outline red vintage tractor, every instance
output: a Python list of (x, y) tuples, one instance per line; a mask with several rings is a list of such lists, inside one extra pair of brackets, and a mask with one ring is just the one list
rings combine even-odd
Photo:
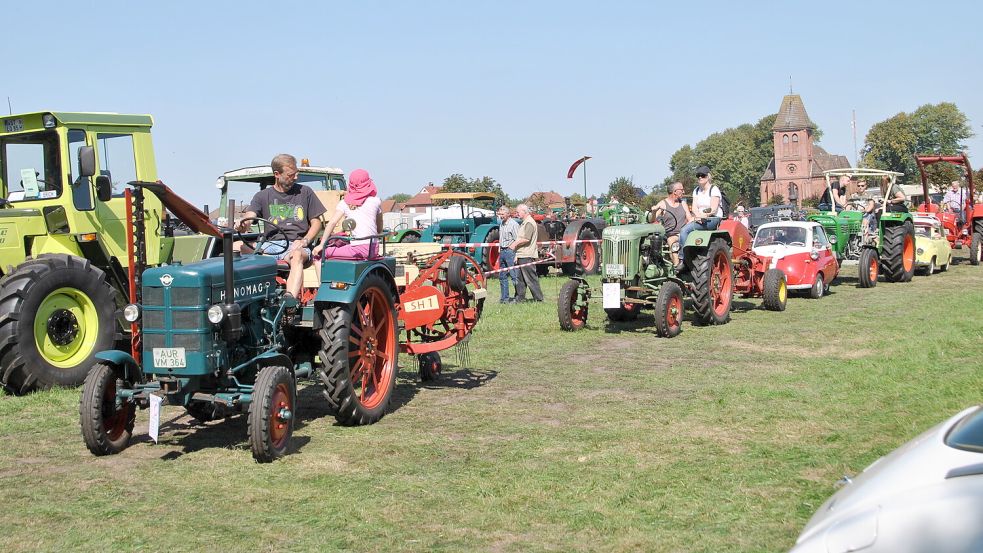
[(787, 283), (785, 275), (779, 268), (769, 268), (772, 258), (755, 254), (752, 249), (752, 238), (748, 229), (739, 221), (732, 219), (724, 219), (718, 227), (730, 234), (732, 245), (732, 260), (734, 279), (734, 291), (744, 297), (762, 297), (765, 308), (774, 311), (784, 311), (787, 300)]
[[(972, 168), (965, 153), (953, 156), (925, 155), (916, 155), (915, 159), (919, 169), (923, 191), (923, 201), (918, 207), (918, 211), (932, 213), (941, 221), (950, 243), (955, 249), (968, 244), (970, 252), (969, 258), (972, 265), (979, 265), (983, 251), (983, 204), (976, 202)], [(926, 167), (937, 163), (948, 163), (964, 167), (968, 191), (963, 197), (961, 211), (947, 211), (947, 206), (941, 206), (933, 202), (930, 193)]]

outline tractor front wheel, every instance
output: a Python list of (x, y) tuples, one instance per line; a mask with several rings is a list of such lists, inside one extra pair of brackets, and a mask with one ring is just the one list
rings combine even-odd
[(582, 329), (586, 324), (588, 313), (588, 297), (586, 293), (586, 285), (584, 293), (580, 290), (581, 282), (577, 280), (572, 279), (564, 283), (560, 291), (558, 299), (558, 317), (561, 329), (568, 331), (574, 331)]
[(659, 291), (656, 301), (655, 310), (655, 320), (656, 334), (661, 337), (671, 338), (677, 336), (681, 331), (684, 312), (682, 290), (677, 283), (671, 281), (664, 284)]
[(319, 356), (324, 366), (320, 373), (329, 410), (341, 424), (351, 426), (372, 424), (383, 417), (388, 407), (395, 384), (397, 343), (396, 314), (391, 290), (385, 281), (377, 275), (373, 274), (366, 277), (359, 287), (353, 304), (336, 304), (321, 311), (324, 323), (320, 331), (322, 346)]
[(786, 310), (788, 292), (787, 289), (787, 281), (783, 271), (777, 268), (767, 270), (763, 278), (763, 303), (766, 309), (773, 311), (782, 311)]
[(694, 291), (694, 308), (699, 322), (704, 325), (723, 324), (729, 320), (733, 291), (733, 276), (730, 258), (730, 249), (722, 237), (713, 240), (705, 251), (687, 261), (690, 265), (690, 273), (693, 279)]
[(859, 269), (858, 273), (859, 279), (859, 284), (861, 288), (871, 288), (876, 286), (879, 273), (879, 261), (877, 252), (874, 248), (868, 247), (862, 250), (859, 260)]
[(268, 366), (261, 369), (254, 384), (248, 415), (248, 434), (253, 456), (260, 463), (271, 462), (284, 456), (288, 451), (296, 413), (296, 403), (294, 378), (288, 368), (281, 366)]
[(882, 262), (886, 279), (891, 282), (909, 282), (914, 276), (915, 264), (914, 227), (909, 221), (903, 224), (885, 227), (883, 233)]
[(974, 232), (971, 239), (969, 251), (969, 258), (970, 264), (975, 266), (979, 265), (983, 256), (983, 224), (977, 223), (977, 228)]
[(109, 364), (97, 363), (90, 371), (84, 381), (80, 403), (80, 422), (82, 437), (87, 447), (94, 455), (101, 456), (119, 453), (126, 448), (132, 435), (135, 419), (135, 404), (128, 400), (117, 400), (117, 374)]
[(434, 381), (438, 379), (441, 373), (442, 368), (442, 364), (440, 356), (438, 352), (428, 352), (418, 356), (419, 368), (419, 373), (421, 381), (426, 382)]
[(27, 261), (0, 281), (0, 383), (16, 395), (57, 386), (76, 386), (82, 383), (90, 369), (96, 362), (95, 353), (113, 348), (116, 326), (116, 292), (107, 282), (104, 272), (85, 259), (65, 254), (54, 254)]

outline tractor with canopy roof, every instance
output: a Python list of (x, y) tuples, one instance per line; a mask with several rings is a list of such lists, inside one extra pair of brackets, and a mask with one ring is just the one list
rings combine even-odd
[[(918, 211), (933, 214), (940, 220), (952, 247), (958, 248), (965, 244), (969, 246), (969, 260), (972, 265), (978, 265), (983, 257), (983, 204), (976, 202), (973, 173), (969, 160), (965, 153), (954, 156), (924, 155), (915, 155), (920, 174), (924, 200), (918, 207)], [(951, 212), (932, 202), (926, 168), (936, 163), (948, 163), (963, 168), (967, 185), (965, 189), (961, 188), (962, 195), (961, 212)]]

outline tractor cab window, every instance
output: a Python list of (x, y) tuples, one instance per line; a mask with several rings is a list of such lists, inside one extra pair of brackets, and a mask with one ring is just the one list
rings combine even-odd
[(109, 177), (115, 195), (120, 194), (128, 182), (137, 180), (135, 154), (132, 135), (128, 134), (98, 133), (97, 137), (99, 164), (99, 175)]
[(75, 208), (82, 211), (90, 210), (94, 209), (91, 181), (91, 177), (80, 177), (81, 169), (79, 165), (78, 153), (81, 147), (86, 145), (86, 133), (82, 130), (68, 130), (69, 159), (71, 170), (68, 181), (72, 183), (72, 197)]
[(333, 175), (328, 178), (327, 183), (327, 190), (347, 190), (347, 185), (343, 176), (339, 175)]
[(63, 184), (60, 163), (58, 135), (53, 131), (10, 136), (0, 141), (0, 166), (2, 166), (2, 177), (7, 186), (7, 200), (14, 201), (49, 199), (60, 196)]

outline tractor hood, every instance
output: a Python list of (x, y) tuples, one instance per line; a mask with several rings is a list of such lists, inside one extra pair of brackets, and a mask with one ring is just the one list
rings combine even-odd
[(604, 240), (618, 240), (636, 238), (640, 238), (648, 235), (654, 233), (665, 235), (664, 225), (652, 223), (645, 223), (643, 224), (633, 224), (613, 226), (609, 226), (604, 229), (602, 235)]
[[(143, 284), (145, 288), (190, 288), (210, 290), (210, 302), (215, 303), (225, 301), (224, 278), (224, 260), (220, 257), (185, 265), (173, 265), (147, 269), (143, 275)], [(237, 255), (233, 261), (235, 276), (235, 299), (240, 302), (263, 298), (275, 289), (276, 261), (272, 256), (252, 255)]]

